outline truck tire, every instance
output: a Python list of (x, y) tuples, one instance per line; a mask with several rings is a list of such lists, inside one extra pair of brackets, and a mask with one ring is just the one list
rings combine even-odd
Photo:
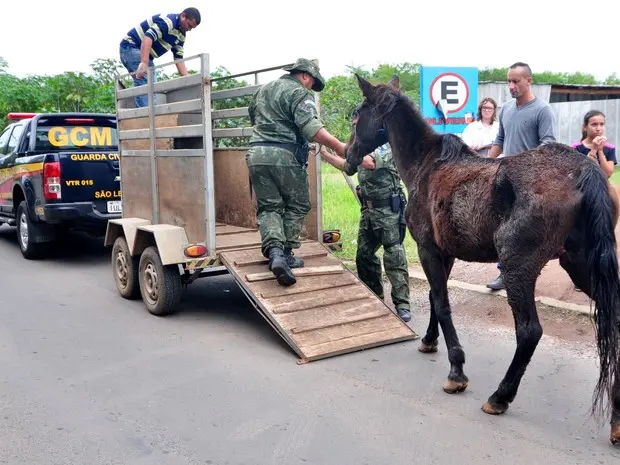
[(17, 238), (20, 250), (24, 258), (29, 259), (37, 259), (42, 257), (45, 251), (46, 243), (33, 243), (32, 239), (34, 227), (29, 215), (27, 202), (23, 199), (18, 206), (16, 217), (16, 226)]
[(115, 283), (118, 291), (121, 296), (127, 299), (135, 299), (140, 297), (140, 288), (138, 275), (139, 263), (139, 257), (131, 257), (125, 237), (121, 236), (116, 239), (113, 245), (111, 259)]
[(156, 246), (150, 246), (145, 249), (140, 258), (139, 265), (139, 282), (142, 298), (149, 312), (154, 315), (159, 316), (164, 316), (173, 313), (180, 300), (181, 294), (181, 278), (176, 265), (163, 266)]

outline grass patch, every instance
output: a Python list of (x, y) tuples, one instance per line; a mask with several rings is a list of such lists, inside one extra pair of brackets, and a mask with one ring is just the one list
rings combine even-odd
[[(342, 250), (335, 253), (339, 258), (345, 260), (354, 260), (357, 248), (357, 240), (360, 216), (360, 209), (352, 191), (343, 176), (342, 172), (324, 162), (321, 167), (322, 185), (322, 192), (323, 230), (339, 229), (341, 234)], [(417, 248), (408, 231), (404, 243), (409, 266), (413, 265), (418, 263)], [(383, 249), (378, 251), (378, 256), (382, 257)], [(357, 184), (357, 173), (353, 178)]]
[(619, 166), (615, 168), (609, 180), (611, 184), (615, 185), (620, 184), (620, 166)]

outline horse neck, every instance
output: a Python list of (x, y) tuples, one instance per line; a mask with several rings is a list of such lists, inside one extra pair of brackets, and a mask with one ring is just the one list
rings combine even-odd
[(434, 151), (433, 149), (436, 145), (441, 151), (439, 135), (434, 133), (431, 128), (412, 107), (401, 101), (394, 108), (391, 114), (386, 120), (386, 126), (389, 136), (389, 140), (394, 159), (402, 179), (406, 186), (410, 189), (413, 182), (418, 181), (423, 172), (422, 168)]

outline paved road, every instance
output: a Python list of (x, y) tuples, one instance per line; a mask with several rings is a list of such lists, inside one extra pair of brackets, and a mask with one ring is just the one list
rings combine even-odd
[[(489, 417), (478, 409), (502, 376), (512, 355), (514, 336), (506, 327), (482, 324), (457, 311), (457, 322), (467, 354), (470, 389), (462, 395), (450, 396), (440, 390), (448, 368), (443, 342), (437, 355), (425, 356), (417, 352), (417, 340), (298, 366), (293, 352), (259, 316), (228, 277), (211, 278), (194, 284), (185, 294), (182, 313), (165, 319), (150, 316), (139, 301), (127, 302), (115, 293), (107, 250), (79, 238), (70, 241), (77, 252), (38, 263), (22, 260), (11, 228), (0, 229), (0, 463), (13, 465), (178, 464), (251, 465), (282, 464), (351, 465), (376, 464), (618, 464), (620, 451), (609, 446), (607, 424), (599, 428), (585, 416), (595, 377), (595, 365), (590, 348), (544, 338), (525, 379), (516, 402), (504, 417)], [(455, 306), (466, 304), (471, 296), (461, 291), (451, 293)], [(414, 291), (414, 301), (425, 304), (426, 290)], [(415, 312), (416, 329), (427, 322), (426, 315)]]

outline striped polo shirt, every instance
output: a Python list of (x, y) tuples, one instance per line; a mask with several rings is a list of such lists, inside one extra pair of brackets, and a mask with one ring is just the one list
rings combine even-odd
[(129, 31), (122, 41), (131, 45), (139, 49), (145, 36), (151, 37), (153, 43), (150, 52), (151, 58), (158, 58), (171, 49), (175, 60), (183, 58), (183, 47), (185, 40), (185, 36), (180, 29), (180, 14), (169, 14), (165, 15), (157, 14), (142, 22), (137, 26)]

